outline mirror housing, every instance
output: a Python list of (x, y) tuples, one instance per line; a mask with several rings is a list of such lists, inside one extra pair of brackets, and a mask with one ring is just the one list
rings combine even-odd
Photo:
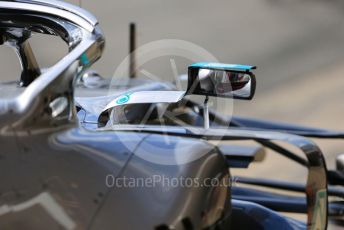
[(251, 100), (254, 95), (256, 86), (256, 82), (255, 75), (250, 71), (257, 68), (255, 66), (241, 65), (227, 64), (217, 63), (199, 62), (201, 63), (195, 63), (188, 67), (188, 81), (187, 94), (192, 95), (203, 95), (207, 96), (231, 98), (238, 99)]

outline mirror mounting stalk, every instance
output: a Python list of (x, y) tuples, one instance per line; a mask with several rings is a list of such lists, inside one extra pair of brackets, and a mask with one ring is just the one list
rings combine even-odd
[(204, 114), (203, 113), (204, 121), (204, 127), (205, 129), (209, 129), (210, 126), (209, 121), (209, 107), (208, 103), (209, 99), (209, 96), (207, 96), (205, 97), (204, 106), (203, 112)]

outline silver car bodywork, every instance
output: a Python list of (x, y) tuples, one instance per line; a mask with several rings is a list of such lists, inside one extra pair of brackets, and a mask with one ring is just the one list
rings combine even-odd
[[(104, 46), (104, 38), (96, 20), (88, 13), (68, 4), (57, 1), (0, 1), (1, 26), (4, 36), (4, 43), (15, 49), (21, 58), (23, 71), (20, 87), (15, 84), (7, 85), (3, 89), (15, 91), (13, 98), (0, 99), (0, 120), (1, 134), (0, 141), (2, 148), (0, 164), (1, 171), (0, 180), (0, 229), (156, 229), (165, 227), (182, 230), (186, 224), (198, 229), (217, 224), (220, 218), (229, 215), (230, 202), (222, 202), (220, 210), (213, 210), (211, 202), (215, 199), (212, 195), (214, 189), (210, 187), (197, 189), (184, 187), (171, 188), (167, 191), (160, 183), (153, 188), (120, 188), (107, 186), (106, 181), (107, 176), (122, 177), (151, 177), (155, 175), (163, 175), (167, 177), (196, 177), (229, 178), (228, 169), (224, 158), (214, 146), (200, 140), (171, 137), (170, 144), (189, 146), (189, 154), (193, 155), (204, 152), (202, 159), (192, 163), (167, 167), (147, 162), (136, 156), (143, 142), (153, 138), (164, 144), (163, 138), (159, 135), (118, 132), (90, 132), (79, 126), (76, 115), (73, 86), (80, 74), (100, 57)], [(33, 53), (29, 45), (28, 40), (32, 31), (61, 36), (69, 47), (69, 53), (56, 64), (31, 80), (25, 74), (37, 71)], [(166, 148), (166, 157), (173, 158), (183, 153), (176, 148)], [(228, 188), (223, 188), (226, 199), (230, 199)], [(151, 149), (152, 153), (159, 154), (158, 150)], [(126, 139), (125, 145), (120, 141)]]
[[(20, 0), (16, 1), (0, 1), (0, 19), (2, 43), (10, 46), (18, 53), (22, 66), (22, 72), (19, 84), (2, 85), (4, 94), (10, 92), (13, 97), (9, 98), (5, 95), (0, 101), (0, 143), (2, 150), (0, 156), (0, 229), (187, 229), (203, 229), (228, 228), (231, 224), (230, 218), (232, 210), (230, 186), (196, 187), (165, 187), (163, 183), (158, 183), (152, 187), (145, 186), (133, 189), (129, 187), (109, 186), (106, 181), (109, 176), (116, 178), (137, 178), (148, 179), (158, 175), (170, 178), (190, 178), (228, 180), (230, 176), (228, 163), (224, 154), (207, 140), (235, 140), (239, 139), (264, 140), (276, 139), (287, 142), (301, 149), (306, 156), (309, 170), (306, 193), (308, 205), (308, 228), (327, 228), (327, 195), (326, 166), (320, 149), (310, 141), (302, 137), (272, 132), (260, 132), (245, 130), (209, 130), (208, 135), (203, 135), (203, 130), (195, 128), (172, 128), (166, 131), (157, 126), (139, 127), (135, 125), (99, 128), (94, 130), (85, 129), (78, 121), (74, 99), (74, 86), (82, 73), (101, 56), (105, 42), (103, 35), (95, 18), (87, 12), (69, 4), (58, 1), (31, 1)], [(29, 43), (31, 32), (36, 32), (60, 36), (68, 45), (69, 53), (55, 65), (41, 73)], [(167, 160), (185, 158), (201, 155), (197, 160), (181, 164), (163, 165), (144, 160), (146, 154), (156, 155)], [(159, 143), (160, 148), (146, 147), (149, 142)], [(318, 206), (319, 194), (326, 194), (321, 198), (322, 205)], [(187, 151), (180, 152), (180, 146), (186, 147)], [(169, 140), (165, 141), (164, 134), (168, 134)], [(244, 203), (234, 202), (240, 206)], [(292, 228), (294, 223), (287, 226)]]

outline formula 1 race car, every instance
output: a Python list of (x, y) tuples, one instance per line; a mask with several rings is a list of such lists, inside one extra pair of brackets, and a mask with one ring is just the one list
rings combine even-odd
[[(22, 70), (18, 80), (0, 84), (0, 142), (3, 149), (0, 153), (0, 229), (153, 229), (157, 230), (182, 229), (326, 229), (330, 219), (333, 225), (343, 226), (344, 204), (344, 160), (342, 155), (337, 158), (337, 170), (327, 170), (323, 154), (316, 144), (307, 138), (344, 138), (344, 133), (237, 117), (229, 118), (208, 108), (209, 97), (229, 98), (250, 100), (254, 96), (256, 85), (254, 66), (201, 62), (189, 65), (186, 91), (179, 90), (171, 83), (132, 78), (119, 86), (114, 86), (106, 79), (87, 69), (101, 57), (106, 41), (97, 21), (89, 12), (70, 4), (59, 1), (35, 0), (0, 1), (0, 24), (1, 44), (9, 46), (18, 54)], [(235, 183), (251, 186), (234, 186), (230, 168), (246, 168), (253, 162), (262, 161), (266, 154), (264, 149), (269, 149), (305, 167), (308, 172), (306, 182), (302, 184), (246, 177), (235, 177)], [(30, 38), (33, 33), (38, 33), (60, 37), (68, 45), (68, 54), (51, 67), (43, 69), (39, 67), (30, 44)], [(232, 145), (231, 141), (252, 140), (260, 144), (254, 147)], [(287, 143), (299, 149), (305, 156), (300, 156), (274, 141)], [(308, 215), (306, 222), (292, 218), (284, 213), (299, 213)], [(189, 98), (192, 94), (205, 98), (204, 103), (198, 103)]]

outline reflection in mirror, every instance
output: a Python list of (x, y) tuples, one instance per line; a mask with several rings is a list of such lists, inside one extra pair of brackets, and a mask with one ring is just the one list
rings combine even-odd
[(206, 93), (221, 96), (232, 96), (233, 92), (241, 96), (249, 96), (250, 92), (250, 80), (251, 78), (249, 74), (240, 72), (227, 71), (217, 70), (203, 69), (199, 69), (198, 75), (198, 79), (200, 83), (200, 89)]
[(239, 65), (233, 64), (211, 63), (202, 62), (193, 64), (188, 68), (188, 87), (187, 94), (211, 96), (216, 97), (224, 97), (229, 98), (244, 99), (249, 100), (253, 98), (255, 92), (256, 84), (255, 77), (251, 70), (256, 68), (255, 66)]

